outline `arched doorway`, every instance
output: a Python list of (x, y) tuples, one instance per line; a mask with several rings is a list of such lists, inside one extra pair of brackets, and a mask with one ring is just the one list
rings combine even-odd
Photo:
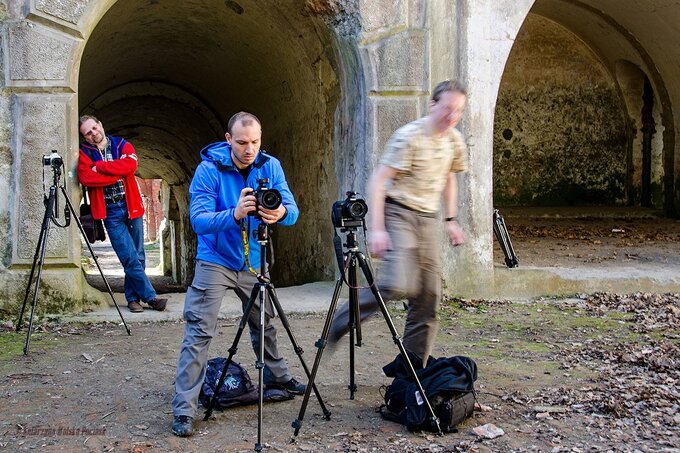
[(277, 228), (274, 237), (276, 264), (272, 272), (280, 285), (300, 283), (327, 278), (333, 274), (330, 246), (324, 241), (332, 236), (327, 211), (337, 195), (336, 158), (334, 148), (334, 115), (340, 99), (340, 82), (336, 70), (339, 65), (334, 56), (334, 41), (329, 29), (302, 4), (294, 2), (184, 0), (152, 1), (118, 0), (102, 15), (86, 42), (80, 64), (78, 90), (79, 112), (97, 114), (109, 133), (126, 137), (135, 147), (139, 156), (139, 177), (163, 179), (168, 222), (172, 222), (175, 265), (172, 272), (187, 285), (193, 271), (195, 241), (188, 219), (188, 186), (200, 158), (199, 149), (212, 142), (222, 140), (228, 118), (243, 109), (256, 114), (263, 122), (263, 148), (281, 160), (301, 211), (300, 219), (293, 228)]
[(521, 29), (507, 63), (500, 87), (495, 119), (494, 142), (494, 199), (497, 206), (513, 206), (622, 205), (626, 203), (626, 165), (627, 141), (625, 105), (620, 97), (616, 82), (596, 53), (573, 33), (550, 19), (530, 13)]
[[(505, 69), (496, 110), (494, 137), (494, 201), (496, 206), (569, 207), (562, 210), (536, 212), (529, 220), (526, 209), (516, 221), (524, 227), (520, 234), (543, 250), (543, 260), (539, 265), (554, 266), (559, 254), (566, 265), (573, 261), (630, 263), (642, 258), (626, 248), (636, 241), (625, 240), (625, 235), (644, 222), (655, 223), (654, 216), (677, 216), (675, 120), (671, 106), (676, 95), (673, 85), (663, 83), (675, 78), (667, 63), (674, 48), (675, 32), (662, 26), (666, 19), (680, 14), (680, 9), (668, 7), (661, 13), (649, 2), (620, 2), (615, 9), (606, 1), (537, 0), (525, 20)], [(583, 227), (601, 216), (613, 219), (586, 232)], [(586, 253), (573, 249), (572, 238), (588, 245)], [(558, 218), (555, 228), (543, 225), (543, 219), (552, 216)], [(657, 23), (654, 31), (642, 23)]]

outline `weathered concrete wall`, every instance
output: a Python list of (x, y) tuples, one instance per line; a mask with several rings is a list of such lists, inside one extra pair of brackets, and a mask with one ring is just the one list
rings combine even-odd
[[(561, 126), (586, 137), (585, 120), (603, 124), (617, 102), (612, 75), (616, 61), (629, 60), (648, 76), (658, 96), (659, 130), (654, 158), (663, 168), (664, 202), (671, 212), (680, 192), (675, 176), (680, 168), (674, 136), (678, 119), (673, 114), (673, 104), (680, 94), (675, 60), (662, 55), (675, 52), (677, 30), (664, 28), (673, 4), (657, 10), (655, 2), (599, 0), (584, 2), (537, 0), (535, 10), (544, 17), (557, 17), (584, 42), (572, 38), (572, 46), (553, 36), (558, 28), (533, 30), (547, 42), (535, 46), (540, 57), (568, 50), (570, 66), (555, 65), (544, 84), (530, 91), (522, 87), (541, 78), (538, 69), (531, 75), (528, 51), (506, 66), (507, 56), (534, 0), (300, 0), (219, 2), (207, 17), (204, 0), (141, 2), (134, 0), (0, 0), (2, 52), (0, 98), (0, 187), (10, 194), (8, 203), (0, 197), (0, 284), (20, 293), (32, 258), (31, 231), (42, 208), (34, 161), (53, 147), (63, 150), (71, 179), (77, 155), (77, 114), (86, 110), (103, 115), (110, 131), (129, 137), (140, 153), (140, 178), (162, 177), (172, 194), (167, 240), (173, 244), (168, 270), (186, 283), (192, 273), (196, 241), (187, 218), (188, 185), (202, 145), (221, 138), (228, 116), (241, 109), (254, 111), (264, 122), (264, 145), (281, 159), (303, 213), (296, 228), (277, 230), (276, 284), (328, 278), (336, 271), (332, 257), (329, 207), (347, 190), (365, 191), (365, 184), (390, 134), (399, 126), (425, 114), (431, 87), (442, 79), (455, 77), (467, 84), (470, 97), (461, 128), (470, 149), (470, 171), (460, 177), (461, 220), (469, 238), (466, 246), (453, 249), (442, 239), (444, 278), (449, 293), (478, 296), (493, 292), (491, 212), (493, 204), (494, 165), (494, 125), (503, 145), (534, 146), (546, 162), (564, 162), (577, 144), (561, 136), (548, 109), (560, 108)], [(557, 176), (607, 193), (617, 202), (621, 161), (636, 163), (635, 155), (612, 162), (625, 118), (610, 118), (608, 135), (601, 126), (581, 145), (589, 147), (588, 169), (557, 168)], [(49, 250), (47, 277), (79, 272), (78, 234), (59, 232)], [(531, 120), (550, 142), (542, 146), (524, 122)], [(87, 289), (71, 283), (71, 298), (85, 301)], [(587, 48), (594, 48), (603, 64), (588, 75), (584, 67), (597, 61)], [(496, 153), (496, 158), (521, 160), (515, 147), (508, 153)], [(494, 119), (501, 77), (504, 81), (498, 119)], [(588, 108), (573, 109), (572, 97), (590, 102)], [(535, 104), (534, 110), (520, 110), (519, 99)], [(633, 20), (639, 7), (647, 13), (639, 25)], [(578, 180), (589, 171), (603, 180)], [(664, 34), (657, 39), (653, 32), (655, 23)], [(17, 211), (20, 200), (27, 208)]]
[[(680, 186), (679, 171), (680, 142), (675, 138), (680, 122), (680, 117), (675, 113), (680, 97), (680, 79), (677, 75), (678, 68), (676, 63), (680, 57), (680, 49), (677, 45), (678, 39), (678, 29), (674, 25), (680, 18), (680, 6), (675, 2), (660, 3), (652, 0), (634, 1), (592, 0), (587, 1), (537, 0), (532, 11), (557, 22), (573, 32), (593, 49), (611, 74), (615, 73), (617, 65), (623, 60), (639, 68), (649, 80), (654, 91), (655, 103), (659, 115), (654, 146), (662, 150), (663, 186), (663, 209), (668, 216), (680, 217)], [(628, 111), (629, 116), (633, 118), (640, 112)]]
[(529, 14), (513, 46), (501, 83), (494, 124), (494, 201), (496, 205), (561, 205), (582, 204), (620, 204), (626, 201), (625, 183), (627, 146), (625, 108), (613, 79), (603, 66), (598, 58), (582, 41), (558, 24), (535, 14)]
[(370, 1), (360, 1), (362, 32), (358, 43), (361, 54), (361, 63), (365, 71), (365, 86), (369, 94), (368, 101), (367, 129), (365, 133), (367, 147), (366, 160), (359, 176), (360, 184), (364, 184), (382, 153), (387, 140), (398, 127), (423, 115), (425, 110), (429, 88), (430, 38), (427, 28), (427, 20), (428, 2), (413, 0), (401, 0), (395, 1), (381, 0), (380, 2)]

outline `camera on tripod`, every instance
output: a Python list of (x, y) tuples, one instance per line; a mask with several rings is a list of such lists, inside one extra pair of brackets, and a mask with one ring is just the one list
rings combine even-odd
[(331, 215), (333, 224), (335, 228), (358, 228), (362, 226), (366, 215), (368, 211), (368, 207), (364, 199), (358, 197), (357, 193), (348, 190), (347, 197), (345, 200), (335, 202), (332, 207)]
[(268, 187), (269, 179), (267, 178), (262, 178), (257, 180), (258, 186), (252, 193), (256, 199), (256, 210), (249, 212), (249, 215), (257, 216), (257, 211), (261, 205), (264, 209), (272, 210), (277, 209), (282, 203), (282, 197), (279, 191), (276, 189)]
[(63, 160), (56, 150), (52, 150), (50, 154), (43, 156), (43, 166), (51, 166), (55, 168), (61, 167), (63, 163)]

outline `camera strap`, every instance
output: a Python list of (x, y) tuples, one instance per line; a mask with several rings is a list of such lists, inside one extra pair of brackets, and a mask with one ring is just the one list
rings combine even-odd
[(249, 249), (250, 251), (248, 233), (246, 223), (243, 218), (240, 222), (241, 237), (244, 249), (244, 253), (245, 263), (249, 271), (254, 275), (259, 277), (259, 273), (256, 270), (252, 268), (249, 259)]

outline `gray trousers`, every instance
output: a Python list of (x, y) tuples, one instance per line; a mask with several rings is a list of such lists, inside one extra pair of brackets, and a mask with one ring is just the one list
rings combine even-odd
[[(380, 270), (380, 278), (375, 278), (382, 296), (385, 301), (407, 298), (408, 302), (408, 311), (402, 340), (405, 348), (422, 359), (424, 366), (432, 352), (439, 324), (437, 314), (442, 295), (440, 250), (438, 240), (441, 223), (438, 219), (421, 215), (416, 212), (395, 204), (385, 203), (385, 224), (392, 243), (392, 250), (387, 252)], [(358, 296), (362, 321), (380, 309), (371, 289), (365, 288), (360, 290)], [(344, 303), (336, 312), (332, 325), (332, 332), (337, 336), (348, 332), (349, 312), (349, 303)], [(356, 272), (361, 272), (359, 267)]]
[[(219, 265), (198, 260), (196, 266), (194, 279), (186, 294), (184, 310), (184, 318), (186, 322), (185, 333), (180, 352), (176, 373), (175, 383), (176, 393), (172, 403), (174, 416), (185, 415), (193, 417), (197, 409), (200, 391), (205, 378), (209, 345), (217, 330), (219, 309), (227, 290), (233, 289), (241, 300), (244, 311), (250, 297), (253, 287), (257, 281), (256, 277), (250, 273), (233, 271)], [(292, 379), (286, 361), (280, 356), (277, 348), (276, 329), (271, 323), (274, 314), (271, 302), (268, 298), (265, 309), (264, 348), (264, 385), (284, 383)], [(259, 296), (247, 319), (252, 345), (256, 355), (259, 355)]]

